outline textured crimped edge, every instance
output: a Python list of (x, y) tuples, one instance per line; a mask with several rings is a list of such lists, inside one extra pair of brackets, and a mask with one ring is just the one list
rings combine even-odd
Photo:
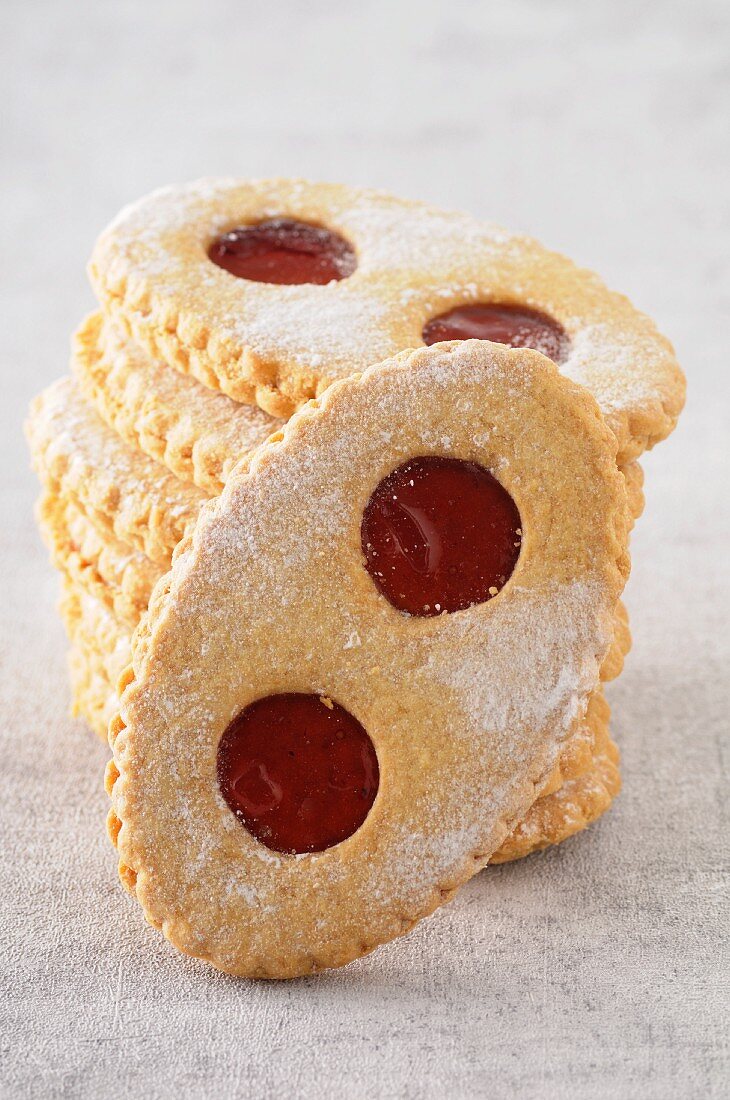
[[(236, 377), (235, 399), (245, 403), (254, 403), (274, 418), (285, 420), (314, 397), (310, 388), (305, 387), (289, 396), (275, 385), (277, 369), (260, 358), (249, 345), (244, 345), (237, 353), (219, 358), (227, 349), (217, 335), (188, 314), (172, 315), (169, 301), (156, 302), (150, 290), (144, 292), (140, 283), (126, 284), (120, 294), (112, 294), (95, 281), (95, 289), (103, 308), (123, 331), (154, 358), (161, 359), (210, 388), (228, 392), (226, 378)], [(619, 444), (616, 463), (623, 465), (639, 457), (669, 436), (674, 430), (685, 403), (686, 385), (683, 373), (677, 363), (674, 378), (675, 391), (671, 396), (647, 398), (642, 408), (606, 410), (605, 416)], [(316, 397), (320, 396), (333, 381), (324, 376), (314, 388)], [(631, 304), (627, 297), (618, 295), (624, 302)], [(671, 347), (657, 331), (657, 337)]]
[[(129, 444), (163, 465), (180, 479), (195, 485), (210, 494), (219, 494), (230, 471), (242, 456), (243, 452), (234, 454), (217, 440), (215, 433), (191, 418), (157, 400), (154, 393), (147, 394), (145, 404), (130, 399), (127, 386), (122, 386), (113, 391), (105, 380), (110, 352), (103, 339), (104, 317), (97, 312), (86, 317), (75, 333), (72, 342), (71, 368), (81, 391), (107, 425), (114, 430)], [(279, 420), (270, 416), (270, 425), (263, 424), (258, 445), (281, 426)], [(116, 375), (129, 376), (131, 367), (118, 355), (113, 362)], [(220, 400), (222, 396), (218, 391), (211, 391), (210, 400)], [(190, 379), (188, 385), (199, 386), (198, 382)], [(262, 420), (268, 415), (259, 410)], [(163, 368), (174, 372), (166, 363)]]
[(67, 658), (71, 696), (70, 715), (75, 719), (82, 719), (102, 742), (107, 740), (108, 725), (116, 703), (114, 690), (110, 688), (105, 697), (103, 691), (94, 686), (96, 677), (103, 678), (106, 674), (100, 666), (94, 666), (91, 653), (75, 644), (70, 647)]
[(608, 725), (611, 712), (602, 694), (596, 693), (588, 707), (595, 701), (598, 715), (595, 748), (588, 767), (566, 780), (559, 789), (537, 800), (528, 814), (516, 827), (500, 848), (490, 859), (490, 865), (497, 865), (522, 859), (532, 854), (560, 844), (592, 824), (608, 810), (621, 789), (620, 758), (618, 747), (611, 738)]
[[(135, 491), (122, 491), (113, 479), (97, 468), (77, 451), (71, 454), (57, 447), (55, 437), (44, 429), (43, 414), (50, 387), (31, 402), (29, 415), (25, 423), (25, 430), (31, 453), (32, 465), (44, 488), (53, 495), (69, 497), (78, 502), (87, 516), (102, 534), (113, 536), (145, 554), (157, 563), (166, 566), (174, 548), (197, 519), (197, 509), (162, 507), (151, 502), (140, 481)], [(173, 475), (163, 467), (164, 476), (171, 479)], [(186, 485), (188, 491), (200, 491)], [(120, 447), (128, 446), (120, 439)], [(152, 461), (143, 455), (145, 463)], [(104, 424), (103, 431), (111, 431)], [(205, 498), (201, 492), (201, 505)]]
[[(279, 378), (283, 365), (297, 377), (298, 364), (282, 355), (277, 362), (268, 362), (248, 344), (223, 335), (190, 312), (181, 310), (168, 296), (157, 294), (149, 279), (140, 271), (124, 271), (117, 262), (111, 271), (99, 266), (95, 249), (87, 268), (94, 292), (105, 312), (154, 358), (162, 359), (183, 373), (191, 375), (210, 388), (223, 390), (239, 401), (256, 404), (270, 415), (287, 420), (302, 405), (321, 394), (333, 380), (322, 376), (313, 387), (302, 380), (282, 385)], [(670, 341), (658, 331), (649, 317), (637, 309), (626, 295), (609, 289), (595, 273), (579, 266), (563, 254), (546, 248), (534, 239), (523, 237), (533, 248), (539, 248), (545, 259), (558, 264), (570, 264), (575, 278), (588, 281), (618, 307), (629, 308), (639, 321), (652, 327), (654, 339), (666, 355), (667, 376), (662, 386), (663, 393), (644, 397), (642, 403), (630, 408), (604, 407), (604, 415), (618, 442), (617, 464), (623, 465), (665, 439), (674, 429), (685, 402), (686, 382)], [(266, 185), (273, 190), (291, 184), (314, 186), (311, 180), (277, 178), (247, 182)]]
[(644, 474), (643, 469), (639, 462), (634, 459), (619, 467), (625, 480), (628, 508), (632, 527), (643, 513), (645, 505), (645, 498), (643, 489), (644, 483)]
[(113, 613), (96, 598), (83, 591), (68, 573), (61, 571), (61, 593), (57, 608), (71, 646), (68, 657), (72, 702), (71, 712), (73, 717), (82, 716), (101, 739), (107, 741), (108, 725), (118, 703), (116, 684), (119, 672), (128, 662), (132, 639), (128, 632), (121, 628)]
[[(193, 951), (182, 927), (171, 919), (160, 923), (145, 909), (137, 888), (139, 870), (132, 866), (128, 846), (122, 843), (124, 790), (123, 757), (126, 740), (125, 701), (144, 672), (156, 630), (163, 619), (173, 578), (177, 572), (183, 573), (192, 554), (197, 550), (202, 526), (220, 510), (222, 497), (204, 503), (195, 529), (187, 533), (174, 549), (172, 570), (155, 586), (148, 610), (134, 636), (132, 661), (121, 674), (117, 686), (121, 706), (109, 724), (109, 743), (113, 753), (105, 773), (105, 788), (112, 802), (107, 821), (108, 834), (119, 855), (119, 876), (124, 887), (138, 899), (147, 920), (183, 953), (202, 958), (214, 967), (239, 976), (284, 979), (342, 966), (369, 953), (382, 944), (408, 932), (414, 925), (451, 899), (462, 885), (487, 864), (492, 853), (498, 850), (519, 822), (520, 814), (516, 812), (495, 823), (493, 837), (497, 839), (489, 852), (474, 850), (464, 855), (459, 866), (446, 881), (434, 885), (429, 898), (414, 912), (394, 917), (389, 933), (369, 940), (355, 941), (324, 958), (305, 951), (272, 969), (269, 961), (263, 961), (243, 974), (225, 967), (209, 950), (199, 954)], [(613, 565), (617, 602), (630, 570), (628, 550), (629, 520), (624, 478), (620, 478), (624, 507), (617, 509), (609, 519), (615, 550)], [(234, 481), (250, 477), (269, 460), (272, 450), (286, 441), (293, 428), (291, 420), (236, 467)], [(320, 398), (308, 402), (294, 419), (297, 425), (326, 406), (342, 389), (361, 384), (372, 372), (383, 368), (379, 365), (332, 384)], [(596, 424), (615, 463), (616, 439), (606, 424), (595, 401), (587, 391), (565, 379), (571, 387), (577, 403)], [(533, 787), (529, 805), (534, 803), (546, 778), (545, 774), (526, 776), (525, 787)], [(422, 352), (407, 350), (388, 360), (390, 369), (395, 369)]]
[(614, 617), (614, 635), (611, 645), (601, 666), (600, 673), (601, 681), (608, 682), (616, 679), (622, 672), (626, 658), (632, 648), (632, 638), (629, 625), (628, 613), (623, 601), (619, 600), (616, 606)]
[[(118, 542), (108, 532), (102, 535), (88, 519), (79, 504), (71, 498), (62, 498), (45, 492), (35, 505), (36, 521), (50, 554), (51, 563), (110, 610), (116, 618), (134, 629), (147, 608), (152, 589), (162, 573), (160, 567), (147, 558), (143, 570), (134, 558), (139, 552)], [(67, 515), (69, 509), (74, 509), (88, 530), (84, 545), (77, 544), (72, 538), (68, 528)]]
[[(73, 337), (72, 371), (82, 393), (95, 408), (102, 420), (128, 443), (165, 467), (182, 480), (189, 482), (214, 495), (219, 494), (231, 470), (246, 452), (233, 453), (200, 423), (156, 401), (154, 394), (147, 394), (144, 401), (130, 397), (126, 385), (117, 383), (113, 389), (108, 382), (109, 369), (113, 366), (115, 376), (125, 378), (134, 372), (122, 354), (111, 355), (104, 340), (104, 317), (98, 311), (85, 318)], [(636, 522), (644, 510), (643, 472), (638, 462), (633, 460), (620, 467), (625, 477), (631, 519)], [(268, 435), (280, 430), (282, 423), (272, 418)], [(222, 395), (210, 392), (210, 401), (218, 400)], [(175, 374), (172, 368), (165, 364), (160, 367)], [(189, 379), (188, 385), (199, 386), (196, 381)], [(263, 433), (258, 445), (265, 440)]]

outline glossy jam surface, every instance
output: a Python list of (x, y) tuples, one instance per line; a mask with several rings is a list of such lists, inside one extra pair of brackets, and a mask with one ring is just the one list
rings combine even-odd
[(378, 589), (395, 608), (415, 616), (429, 616), (460, 610), (496, 596), (512, 573), (519, 556), (521, 541), (521, 520), (516, 506), (510, 495), (486, 468), (472, 462), (436, 456), (416, 457), (397, 468), (379, 484), (367, 503), (361, 526), (361, 540), (366, 567)]
[(235, 228), (215, 240), (208, 250), (208, 256), (215, 264), (237, 277), (253, 281), (276, 284), (313, 284), (324, 285), (334, 280), (340, 280), (352, 274), (356, 266), (355, 252), (349, 243), (338, 235), (322, 227), (287, 218), (273, 218), (255, 225)]
[(567, 335), (561, 325), (546, 314), (524, 307), (495, 303), (480, 303), (460, 306), (430, 320), (424, 327), (422, 336), (426, 345), (452, 340), (483, 339), (506, 344), (515, 347), (531, 348), (540, 352), (558, 364), (562, 363), (567, 357), (569, 346)]
[(322, 851), (345, 840), (362, 825), (375, 799), (379, 782), (378, 760), (371, 739), (357, 720), (342, 707), (327, 698), (314, 695), (291, 693), (264, 697), (245, 708), (229, 725), (219, 744), (217, 765), (220, 789), (230, 808), (257, 839), (272, 850), (289, 853)]

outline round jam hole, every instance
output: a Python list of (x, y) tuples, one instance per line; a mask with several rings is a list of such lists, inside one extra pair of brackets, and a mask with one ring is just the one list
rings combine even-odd
[(309, 694), (289, 693), (265, 697), (249, 705), (229, 724), (218, 747), (217, 768), (219, 785), (226, 802), (250, 832), (269, 849), (287, 853), (319, 852), (343, 841), (361, 827), (375, 799), (379, 782), (379, 768), (374, 746), (361, 724), (345, 709), (328, 698)]
[(428, 321), (422, 330), (422, 337), (426, 345), (453, 340), (482, 339), (505, 344), (517, 348), (529, 348), (539, 351), (559, 365), (567, 358), (569, 347), (567, 335), (561, 325), (548, 315), (536, 310), (508, 304), (490, 303), (479, 303), (456, 307)]
[(457, 611), (488, 600), (497, 594), (512, 574), (521, 549), (521, 519), (513, 499), (489, 471), (476, 463), (444, 457), (428, 456), (414, 458), (399, 467), (379, 483), (365, 507), (361, 528), (361, 541), (367, 570), (381, 593), (399, 610), (415, 616), (430, 616)]
[(271, 284), (325, 284), (348, 277), (356, 268), (356, 257), (352, 246), (340, 236), (324, 228), (284, 217), (266, 220), (256, 225), (235, 228), (215, 240), (207, 253), (213, 263), (239, 278)]

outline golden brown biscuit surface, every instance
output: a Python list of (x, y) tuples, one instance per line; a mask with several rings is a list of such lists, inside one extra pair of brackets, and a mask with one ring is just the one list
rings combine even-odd
[[(607, 289), (597, 277), (531, 239), (455, 212), (443, 211), (375, 191), (295, 180), (207, 180), (160, 190), (125, 208), (98, 239), (90, 264), (90, 277), (102, 307), (152, 355), (243, 402), (256, 402), (273, 415), (284, 417), (336, 379), (350, 374), (399, 351), (421, 345), (424, 323), (454, 306), (483, 301), (518, 304), (547, 313), (562, 325), (570, 340), (570, 352), (561, 370), (593, 392), (619, 442), (619, 462), (631, 460), (673, 430), (684, 400), (684, 380), (669, 343), (626, 298)], [(275, 285), (237, 278), (210, 262), (206, 250), (220, 233), (281, 215), (328, 227), (346, 238), (357, 251), (357, 268), (351, 276), (324, 285)]]
[[(552, 781), (532, 805), (525, 816), (490, 859), (491, 864), (515, 860), (560, 842), (591, 823), (608, 808), (620, 785), (615, 747), (608, 734), (609, 709), (602, 692), (595, 692), (590, 698), (585, 716), (576, 723), (563, 749)], [(115, 683), (128, 662), (131, 651), (131, 636), (126, 628), (108, 616), (93, 597), (79, 590), (74, 581), (64, 580), (61, 607), (62, 616), (73, 645), (69, 657), (74, 714), (83, 717), (99, 737), (106, 742), (109, 722), (120, 706)]]

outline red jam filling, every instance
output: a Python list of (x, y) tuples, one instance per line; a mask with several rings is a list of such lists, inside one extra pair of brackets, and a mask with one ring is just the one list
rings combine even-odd
[(292, 219), (280, 217), (264, 221), (256, 225), (235, 228), (215, 240), (208, 250), (208, 256), (217, 265), (237, 277), (254, 281), (276, 284), (313, 284), (324, 285), (334, 280), (341, 280), (352, 274), (356, 266), (356, 257), (352, 246), (340, 236), (324, 228)]
[(516, 347), (536, 349), (559, 365), (567, 358), (569, 347), (567, 335), (560, 324), (544, 313), (524, 307), (497, 303), (479, 303), (456, 307), (428, 321), (422, 330), (422, 337), (426, 345), (452, 340), (483, 339)]
[(296, 693), (268, 696), (249, 705), (230, 723), (219, 744), (217, 762), (219, 785), (226, 802), (250, 832), (269, 849), (287, 853), (319, 852), (345, 840), (362, 825), (375, 799), (379, 782), (379, 768), (374, 746), (360, 723), (340, 705), (325, 697)]
[(521, 549), (521, 519), (513, 499), (489, 471), (476, 463), (444, 457), (428, 456), (411, 459), (383, 479), (370, 497), (362, 519), (361, 540), (367, 569), (378, 589), (394, 607), (417, 617), (457, 611), (488, 600), (497, 594), (512, 574)]

